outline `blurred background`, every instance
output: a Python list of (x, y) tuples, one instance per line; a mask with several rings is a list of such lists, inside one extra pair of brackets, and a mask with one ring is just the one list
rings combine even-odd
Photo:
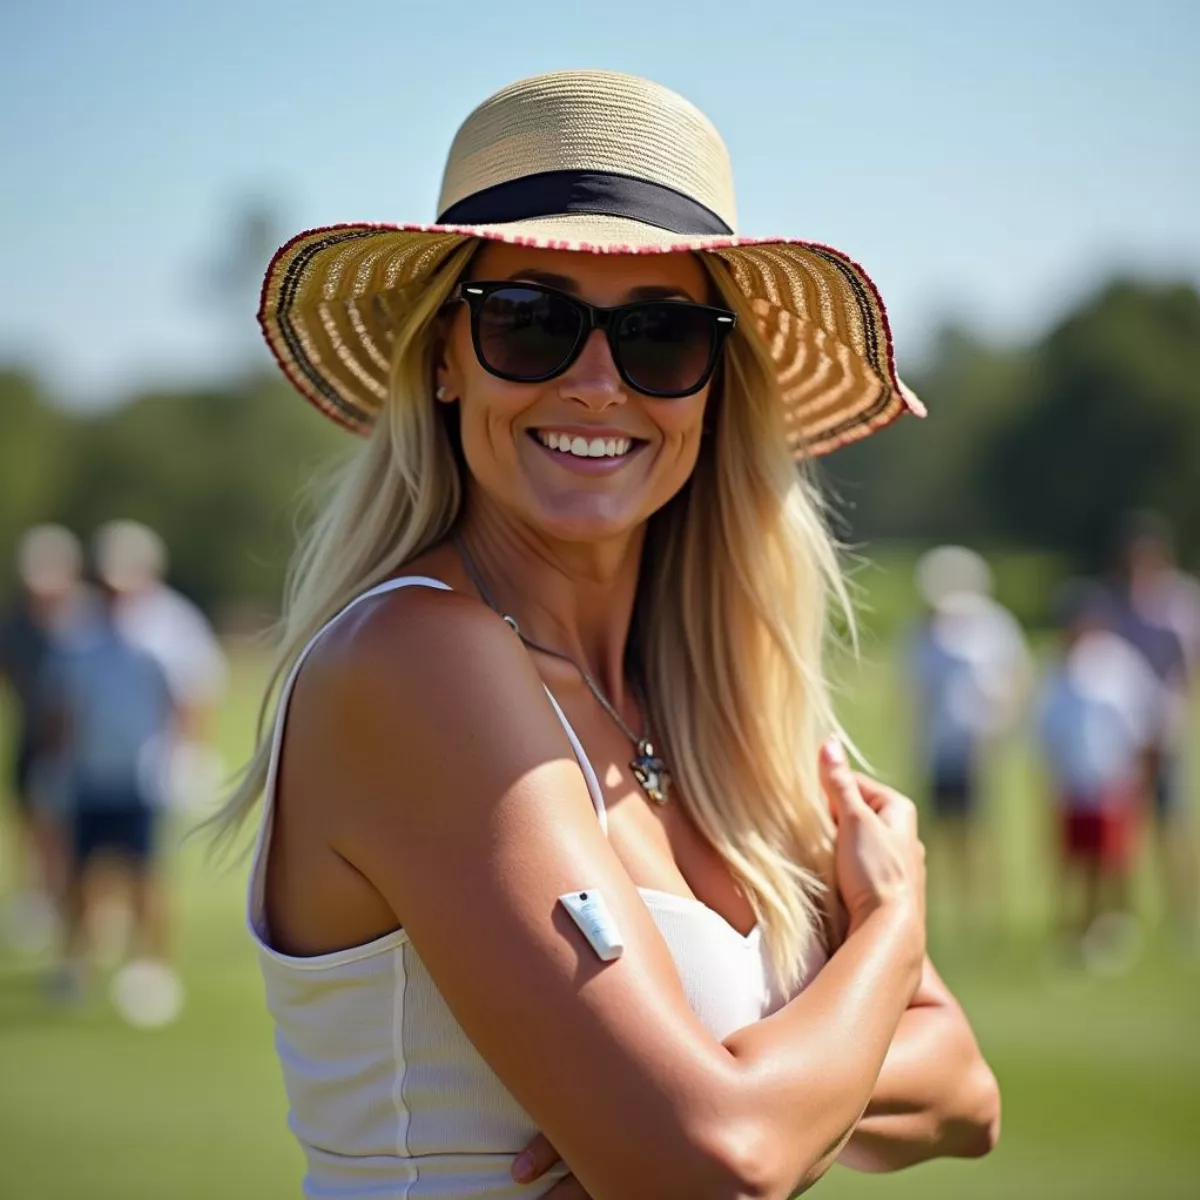
[[(50, 0), (0, 9), (0, 610), (0, 1195), (12, 1198), (297, 1195), (300, 1171), (243, 910), (244, 864), (207, 864), (202, 838), (183, 838), (249, 748), (302, 485), (348, 446), (344, 436), (289, 390), (262, 351), (253, 320), (261, 274), (274, 247), (298, 230), (340, 221), (431, 221), (445, 152), (459, 122), (478, 101), (511, 79), (549, 69), (596, 66), (646, 74), (691, 98), (722, 130), (735, 164), (743, 232), (800, 236), (839, 247), (867, 266), (890, 307), (901, 372), (930, 408), (821, 465), (852, 557), (863, 637), (860, 659), (839, 664), (845, 718), (877, 772), (918, 799), (930, 850), (931, 953), (968, 1012), (1005, 1094), (1004, 1137), (991, 1158), (870, 1178), (835, 1169), (817, 1190), (832, 1197), (1180, 1197), (1200, 1194), (1200, 965), (1197, 900), (1199, 591), (1187, 574), (1200, 566), (1200, 9), (1188, 0), (1003, 5), (770, 3), (650, 5), (320, 3)], [(187, 718), (163, 792), (170, 818), (148, 872), (80, 883), (54, 784), (22, 760), (22, 708), (85, 702), (87, 679), (56, 661), (55, 637), (94, 611), (127, 612), (137, 596), (149, 607), (133, 623)], [(156, 729), (152, 686), (129, 661), (127, 686), (143, 732)], [(83, 849), (115, 837), (108, 813)]]

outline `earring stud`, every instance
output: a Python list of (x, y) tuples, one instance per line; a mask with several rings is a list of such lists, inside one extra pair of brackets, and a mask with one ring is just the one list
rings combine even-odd
[(445, 386), (438, 386), (435, 392), (435, 396), (438, 401), (445, 401), (447, 393)]

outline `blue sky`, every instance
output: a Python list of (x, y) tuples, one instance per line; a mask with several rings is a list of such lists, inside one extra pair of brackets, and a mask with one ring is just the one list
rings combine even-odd
[(947, 315), (1008, 339), (1037, 329), (1112, 269), (1200, 280), (1200, 5), (1191, 0), (1009, 2), (996, 6), (915, 0), (837, 5), (791, 2), (462, 0), (455, 3), (182, 0), (43, 1), (0, 6), (0, 360), (18, 358), (39, 370), (68, 399), (91, 404), (147, 382), (219, 374), (253, 311), (217, 316), (201, 280), (238, 202), (260, 196), (280, 210), (282, 235), (338, 220), (431, 220), (446, 148), (460, 120), (483, 97), (516, 77), (564, 67), (606, 67), (650, 76), (686, 95), (713, 119), (729, 145), (735, 168), (742, 233), (796, 235), (836, 245), (868, 267), (891, 309), (902, 364), (919, 356), (936, 324)]

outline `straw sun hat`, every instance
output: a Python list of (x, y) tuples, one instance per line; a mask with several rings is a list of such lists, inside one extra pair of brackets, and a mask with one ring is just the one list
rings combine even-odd
[(923, 415), (923, 405), (898, 379), (884, 306), (867, 274), (840, 251), (795, 239), (738, 237), (731, 170), (725, 146), (711, 123), (690, 103), (662, 86), (632, 76), (602, 71), (569, 71), (520, 80), (492, 96), (467, 117), (450, 147), (435, 224), (346, 224), (313, 229), (292, 239), (274, 256), (264, 283), (259, 319), (270, 349), (293, 385), (328, 416), (356, 432), (367, 433), (386, 398), (395, 312), (466, 237), (584, 253), (700, 252), (723, 260), (747, 298), (778, 369), (790, 446), (796, 455), (819, 454), (865, 436), (907, 411)]

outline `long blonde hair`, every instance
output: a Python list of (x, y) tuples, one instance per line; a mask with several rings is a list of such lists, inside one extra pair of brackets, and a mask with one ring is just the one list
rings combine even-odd
[[(852, 624), (849, 601), (819, 496), (805, 468), (798, 470), (785, 441), (782, 406), (774, 364), (754, 329), (754, 314), (723, 263), (701, 256), (717, 290), (740, 320), (725, 354), (719, 398), (691, 480), (649, 523), (630, 637), (631, 656), (647, 690), (651, 721), (687, 809), (742, 886), (759, 920), (780, 984), (794, 989), (810, 964), (809, 946), (840, 936), (832, 882), (833, 829), (818, 777), (818, 744), (838, 727), (824, 665), (831, 596)], [(308, 641), (352, 599), (446, 537), (457, 517), (464, 492), (458, 451), (431, 394), (436, 318), (476, 248), (469, 242), (450, 255), (407, 308), (396, 329), (388, 403), (369, 439), (337, 472), (325, 503), (304, 536), (289, 573), (278, 651), (259, 715), (256, 749), (232, 795), (210, 823), (226, 844), (245, 822), (266, 785), (273, 721), (281, 685)]]

